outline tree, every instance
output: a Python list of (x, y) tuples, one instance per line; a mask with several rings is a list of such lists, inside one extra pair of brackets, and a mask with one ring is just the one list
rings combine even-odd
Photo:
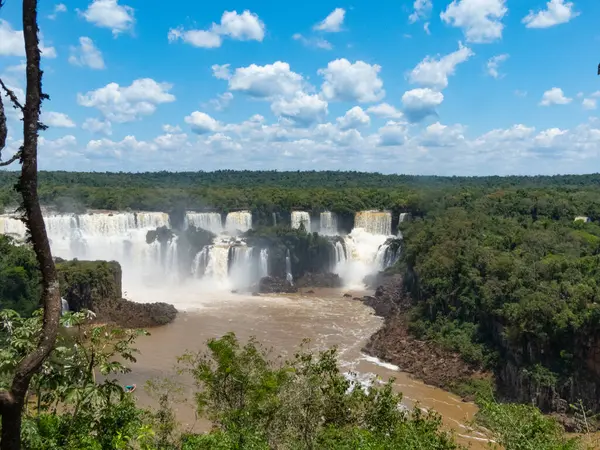
[[(38, 132), (46, 127), (39, 121), (42, 100), (49, 97), (42, 93), (42, 72), (40, 68), (40, 55), (37, 19), (37, 0), (23, 0), (23, 30), (26, 59), (26, 98), (23, 106), (15, 95), (0, 79), (1, 87), (16, 109), (23, 113), (23, 145), (10, 159), (0, 164), (5, 167), (19, 159), (21, 166), (21, 172), (16, 188), (22, 197), (21, 210), (42, 276), (42, 285), (41, 304), (44, 310), (42, 327), (37, 346), (20, 361), (15, 370), (10, 388), (0, 392), (0, 413), (2, 417), (2, 428), (0, 440), (0, 450), (18, 450), (21, 446), (20, 438), (24, 403), (31, 379), (52, 350), (58, 334), (61, 305), (58, 277), (52, 256), (38, 197), (37, 184), (38, 186), (37, 172)], [(0, 99), (0, 152), (5, 147), (7, 132), (6, 117), (3, 104)]]

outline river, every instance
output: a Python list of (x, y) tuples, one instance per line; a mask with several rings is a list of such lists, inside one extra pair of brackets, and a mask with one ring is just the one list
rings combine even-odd
[[(322, 349), (337, 345), (342, 370), (356, 373), (365, 383), (375, 375), (386, 381), (393, 376), (395, 388), (403, 393), (403, 403), (410, 408), (417, 403), (424, 408), (432, 408), (442, 415), (444, 426), (455, 431), (458, 441), (476, 448), (485, 448), (486, 437), (466, 426), (476, 412), (476, 406), (440, 389), (419, 382), (397, 368), (362, 353), (361, 349), (368, 339), (382, 324), (382, 319), (374, 315), (371, 309), (357, 301), (343, 297), (341, 290), (320, 290), (315, 294), (301, 294), (285, 296), (254, 296), (225, 293), (200, 293), (187, 288), (184, 292), (172, 291), (163, 298), (183, 310), (172, 324), (151, 330), (151, 335), (139, 338), (136, 345), (140, 352), (137, 363), (132, 366), (133, 371), (122, 380), (127, 383), (135, 383), (139, 386), (135, 394), (142, 405), (153, 406), (155, 402), (142, 387), (147, 380), (157, 377), (166, 377), (182, 384), (187, 402), (176, 406), (177, 419), (187, 427), (198, 431), (206, 428), (208, 424), (196, 421), (193, 404), (193, 382), (188, 378), (177, 374), (174, 368), (177, 356), (185, 352), (203, 350), (208, 339), (233, 331), (242, 341), (254, 335), (262, 345), (272, 349), (274, 355), (291, 355), (299, 346), (304, 338), (309, 338), (313, 349)], [(157, 292), (153, 289), (151, 297), (156, 298)]]

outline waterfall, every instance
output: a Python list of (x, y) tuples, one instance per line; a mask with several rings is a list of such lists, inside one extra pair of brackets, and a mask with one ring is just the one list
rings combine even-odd
[(230, 252), (229, 277), (234, 286), (240, 288), (248, 287), (256, 280), (254, 275), (256, 272), (256, 267), (253, 263), (253, 249), (244, 245), (237, 245), (232, 247)]
[(142, 228), (155, 229), (161, 227), (170, 227), (169, 217), (167, 213), (155, 212), (139, 212), (135, 214), (136, 220), (136, 228)]
[(290, 251), (287, 249), (285, 262), (286, 268), (286, 279), (289, 283), (293, 285), (293, 277), (291, 263)]
[(384, 270), (389, 267), (390, 267), (396, 263), (400, 255), (400, 248), (394, 250), (390, 244), (391, 243), (386, 242), (379, 247), (376, 254), (375, 259), (375, 264), (378, 270)]
[(197, 253), (192, 263), (192, 274), (194, 278), (200, 278), (205, 274), (209, 259), (210, 251), (210, 246), (204, 246), (201, 251)]
[(68, 301), (64, 298), (61, 297), (61, 315), (63, 315), (68, 312), (70, 311)]
[(4, 215), (0, 217), (0, 234), (8, 235), (18, 239), (23, 239), (26, 234), (26, 227), (24, 223), (19, 219), (12, 216)]
[(309, 212), (299, 211), (293, 211), (291, 214), (291, 227), (294, 229), (299, 229), (301, 225), (304, 225), (304, 229), (308, 232), (311, 232), (311, 220)]
[(391, 235), (391, 229), (392, 217), (390, 212), (382, 211), (376, 211), (372, 210), (370, 211), (363, 211), (356, 213), (354, 228), (361, 228), (372, 234), (388, 236)]
[(175, 236), (169, 241), (166, 252), (165, 265), (165, 272), (170, 275), (178, 275), (179, 271), (179, 263), (178, 240), (178, 236)]
[(272, 216), (273, 226), (277, 226), (277, 215), (274, 211), (272, 214)]
[(262, 278), (266, 277), (269, 275), (268, 264), (268, 259), (269, 255), (268, 253), (268, 249), (265, 248), (260, 250), (259, 261), (259, 272), (258, 276), (259, 280)]
[(223, 229), (222, 218), (220, 213), (205, 213), (187, 212), (185, 219), (185, 228), (192, 226), (206, 230), (218, 235), (223, 233)]
[(207, 277), (218, 282), (223, 283), (227, 281), (228, 277), (228, 267), (229, 247), (217, 244), (209, 247), (208, 262), (205, 271), (205, 277)]
[(338, 234), (337, 218), (335, 214), (329, 211), (325, 211), (320, 213), (320, 234), (329, 236), (333, 236)]
[(399, 218), (399, 223), (401, 223), (405, 221), (409, 221), (411, 219), (411, 215), (412, 214), (404, 212), (406, 213), (400, 213)]
[(237, 212), (230, 212), (226, 217), (226, 221), (225, 228), (228, 233), (234, 235), (238, 234), (238, 232), (245, 232), (252, 228), (252, 214), (248, 211), (239, 211)]

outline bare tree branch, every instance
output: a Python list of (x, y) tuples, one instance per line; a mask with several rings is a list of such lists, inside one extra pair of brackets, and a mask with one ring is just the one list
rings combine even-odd
[(3, 101), (0, 95), (0, 156), (3, 149), (5, 148), (8, 131), (6, 121), (7, 123), (6, 114), (5, 116)]
[(9, 165), (11, 164), (20, 158), (21, 154), (21, 152), (20, 150), (14, 154), (9, 160), (5, 161), (0, 161), (0, 167), (4, 167)]
[(6, 96), (10, 98), (12, 102), (15, 109), (19, 109), (24, 112), (24, 108), (23, 106), (19, 101), (15, 93), (5, 85), (2, 79), (0, 79), (0, 86), (2, 87), (6, 94)]
[(27, 64), (26, 73), (27, 85), (25, 107), (21, 106), (2, 83), (3, 88), (17, 107), (21, 107), (23, 114), (23, 146), (18, 153), (21, 161), (21, 175), (16, 189), (22, 195), (25, 214), (24, 221), (27, 226), (42, 276), (42, 290), (41, 303), (44, 307), (43, 324), (37, 348), (23, 359), (16, 368), (9, 392), (0, 392), (0, 412), (2, 419), (0, 450), (20, 450), (21, 446), (20, 440), (23, 409), (31, 378), (51, 352), (55, 343), (58, 332), (61, 309), (61, 302), (58, 279), (41, 210), (37, 191), (38, 177), (37, 151), (38, 147), (38, 132), (43, 126), (39, 121), (42, 100), (48, 97), (42, 93), (42, 72), (40, 68), (40, 56), (37, 20), (37, 0), (23, 0), (23, 31)]

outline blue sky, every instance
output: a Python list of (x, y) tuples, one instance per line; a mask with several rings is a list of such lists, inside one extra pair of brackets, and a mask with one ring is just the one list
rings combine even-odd
[[(595, 72), (600, 59), (600, 34), (597, 30), (600, 2), (588, 0), (447, 0), (323, 2), (223, 1), (219, 2), (177, 1), (167, 6), (155, 0), (83, 0), (58, 3), (40, 1), (39, 18), (43, 46), (44, 88), (52, 99), (44, 104), (44, 121), (49, 127), (40, 141), (40, 167), (46, 169), (113, 171), (247, 169), (305, 170), (310, 169), (364, 170), (391, 173), (458, 175), (585, 173), (600, 171), (600, 124), (597, 107), (600, 100), (600, 79)], [(0, 77), (21, 96), (24, 88), (23, 50), (19, 1), (8, 1), (0, 12)], [(12, 110), (9, 120), (10, 137), (5, 157), (20, 145), (21, 131), (17, 114)]]

